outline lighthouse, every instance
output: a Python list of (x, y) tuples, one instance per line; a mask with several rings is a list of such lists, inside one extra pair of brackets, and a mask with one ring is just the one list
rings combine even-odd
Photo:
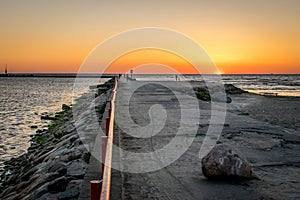
[(7, 67), (7, 63), (6, 65), (5, 72), (6, 76), (8, 74)]

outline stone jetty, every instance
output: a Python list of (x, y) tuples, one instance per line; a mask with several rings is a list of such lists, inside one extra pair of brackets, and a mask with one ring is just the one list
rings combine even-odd
[[(84, 177), (90, 161), (90, 153), (85, 147), (76, 130), (73, 113), (76, 108), (78, 113), (83, 113), (83, 115), (78, 116), (82, 122), (88, 121), (91, 113), (95, 110), (98, 118), (101, 121), (107, 100), (110, 96), (113, 80), (113, 78), (102, 85), (99, 90), (91, 91), (77, 99), (77, 103), (71, 106), (63, 104), (61, 112), (56, 113), (55, 117), (50, 117), (44, 116), (40, 119), (52, 121), (46, 130), (37, 130), (35, 135), (32, 135), (31, 144), (26, 153), (20, 156), (7, 161), (6, 160), (4, 170), (1, 175), (0, 186), (0, 199), (51, 199), (78, 199), (83, 183)], [(90, 93), (94, 93), (96, 98), (94, 100), (95, 107), (90, 110), (81, 110), (86, 107), (84, 104), (89, 102), (85, 101)], [(89, 129), (83, 125), (80, 129)]]

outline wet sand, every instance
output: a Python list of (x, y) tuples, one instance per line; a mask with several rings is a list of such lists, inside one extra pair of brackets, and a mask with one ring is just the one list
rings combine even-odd
[[(291, 199), (300, 198), (300, 169), (300, 144), (298, 98), (267, 97), (251, 94), (228, 95), (232, 98), (232, 103), (227, 105), (226, 121), (219, 142), (229, 144), (239, 149), (246, 157), (252, 166), (254, 172), (258, 179), (239, 181), (209, 181), (202, 175), (199, 155), (199, 151), (209, 124), (211, 104), (207, 102), (199, 101), (200, 110), (202, 114), (198, 117), (199, 122), (195, 138), (188, 150), (178, 159), (168, 166), (153, 172), (143, 173), (131, 173), (114, 170), (112, 180), (112, 199)], [(177, 87), (176, 83), (168, 83), (172, 91), (159, 87), (159, 81), (157, 85), (149, 84), (144, 86), (142, 90), (137, 91), (137, 95), (132, 98), (130, 103), (126, 102), (126, 97), (132, 89), (138, 86), (142, 82), (132, 81), (126, 82), (121, 79), (117, 93), (117, 117), (124, 118), (126, 109), (130, 110), (131, 118), (137, 125), (144, 126), (149, 125), (149, 107), (156, 104), (162, 105), (168, 112), (166, 124), (159, 133), (149, 138), (141, 139), (126, 134), (131, 127), (122, 127), (116, 127), (115, 141), (123, 150), (114, 152), (114, 162), (119, 164), (121, 168), (125, 169), (133, 164), (143, 169), (145, 161), (133, 156), (127, 152), (146, 153), (161, 148), (170, 142), (178, 130), (178, 122), (182, 109), (191, 110), (189, 104), (180, 107), (172, 95), (174, 90), (187, 96), (186, 91)], [(181, 136), (183, 142), (190, 137), (188, 128)], [(192, 126), (188, 119), (184, 123)], [(158, 156), (151, 159), (160, 161)], [(191, 114), (192, 118), (196, 116)]]

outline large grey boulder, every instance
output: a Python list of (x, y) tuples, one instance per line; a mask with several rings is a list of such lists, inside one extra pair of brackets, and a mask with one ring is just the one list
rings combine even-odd
[(252, 171), (250, 165), (246, 159), (238, 150), (231, 146), (224, 144), (218, 144), (204, 157), (203, 157), (201, 161), (202, 167), (202, 171), (204, 176), (209, 179), (218, 179), (239, 178), (252, 178)]

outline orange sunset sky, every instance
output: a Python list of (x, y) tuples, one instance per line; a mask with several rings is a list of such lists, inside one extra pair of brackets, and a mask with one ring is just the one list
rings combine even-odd
[[(1, 0), (0, 5), (0, 73), (3, 73), (7, 63), (9, 73), (76, 73), (84, 60), (96, 46), (111, 36), (130, 29), (145, 27), (160, 27), (174, 30), (184, 34), (191, 38), (204, 48), (217, 66), (221, 73), (300, 73), (300, 0), (215, 0), (209, 1), (205, 0), (183, 1), (176, 0), (170, 1), (142, 1), (133, 0), (129, 1), (73, 0)], [(150, 51), (140, 51), (125, 55), (114, 62), (116, 70), (122, 71), (121, 66), (127, 66), (132, 67), (153, 62), (174, 66), (185, 70), (187, 62), (173, 55), (168, 55), (164, 52)], [(164, 72), (157, 67), (156, 73)]]

